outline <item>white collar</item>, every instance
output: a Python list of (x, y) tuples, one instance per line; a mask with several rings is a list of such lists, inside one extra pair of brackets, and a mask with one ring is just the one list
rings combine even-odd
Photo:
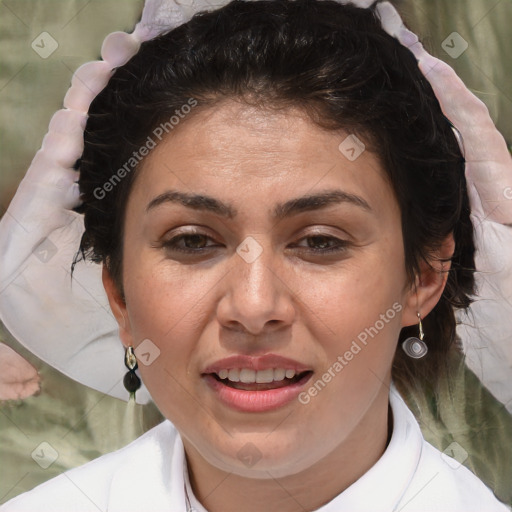
[(379, 460), (361, 477), (333, 500), (317, 510), (319, 512), (338, 512), (342, 510), (348, 510), (352, 512), (390, 512), (396, 510), (414, 475), (420, 461), (424, 441), (419, 425), (393, 384), (390, 388), (389, 401), (393, 418), (393, 427), (391, 439), (385, 451)]

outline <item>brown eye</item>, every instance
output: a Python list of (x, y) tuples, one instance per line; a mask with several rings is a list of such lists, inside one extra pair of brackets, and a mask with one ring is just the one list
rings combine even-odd
[(315, 236), (309, 237), (307, 238), (308, 242), (308, 246), (311, 248), (322, 249), (326, 249), (332, 246), (330, 244), (336, 239), (330, 238), (332, 237), (323, 236), (319, 235), (321, 236)]
[(340, 253), (347, 250), (350, 243), (346, 241), (327, 235), (314, 235), (305, 237), (300, 241), (307, 241), (307, 246), (297, 244), (297, 247), (311, 253), (319, 255), (333, 253)]
[(192, 233), (188, 234), (181, 234), (165, 242), (163, 245), (167, 250), (198, 254), (214, 247), (211, 245), (206, 245), (211, 238), (205, 234), (197, 233)]
[(195, 249), (199, 248), (203, 248), (208, 238), (206, 235), (196, 234), (192, 234), (194, 235), (187, 235), (182, 237), (184, 241), (187, 248), (191, 248)]

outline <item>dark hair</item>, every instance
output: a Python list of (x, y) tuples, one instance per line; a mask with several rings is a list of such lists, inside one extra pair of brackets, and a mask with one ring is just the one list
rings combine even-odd
[[(83, 236), (79, 254), (106, 265), (122, 293), (122, 243), (125, 208), (136, 171), (129, 172), (102, 198), (98, 192), (144, 143), (155, 128), (166, 121), (193, 98), (198, 104), (180, 123), (184, 123), (199, 111), (231, 98), (264, 108), (301, 107), (319, 127), (329, 130), (344, 130), (357, 135), (379, 156), (396, 196), (401, 212), (407, 275), (412, 283), (422, 260), (426, 261), (449, 234), (453, 233), (456, 247), (446, 287), (439, 302), (423, 322), (430, 353), (421, 361), (410, 360), (398, 345), (393, 370), (395, 380), (414, 382), (415, 376), (434, 385), (456, 340), (454, 308), (469, 306), (474, 289), (474, 239), (464, 173), (464, 160), (450, 123), (444, 116), (432, 88), (420, 71), (412, 53), (384, 31), (374, 9), (363, 9), (329, 0), (235, 0), (220, 9), (198, 13), (186, 24), (142, 44), (138, 53), (116, 71), (106, 87), (92, 102), (84, 136), (85, 145), (80, 164), (80, 187), (86, 231)], [(417, 326), (402, 329), (400, 341), (417, 333)]]

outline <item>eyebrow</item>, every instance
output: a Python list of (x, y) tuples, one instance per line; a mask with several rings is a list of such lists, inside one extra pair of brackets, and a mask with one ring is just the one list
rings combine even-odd
[[(329, 190), (312, 195), (307, 195), (293, 199), (275, 206), (272, 214), (273, 218), (280, 220), (303, 212), (316, 210), (327, 207), (331, 205), (349, 203), (371, 213), (373, 211), (368, 202), (359, 196), (339, 190)], [(146, 208), (146, 213), (162, 204), (171, 203), (179, 204), (188, 208), (200, 211), (207, 211), (222, 217), (232, 219), (236, 217), (238, 212), (234, 207), (210, 196), (199, 194), (191, 194), (178, 191), (166, 191), (150, 201)]]

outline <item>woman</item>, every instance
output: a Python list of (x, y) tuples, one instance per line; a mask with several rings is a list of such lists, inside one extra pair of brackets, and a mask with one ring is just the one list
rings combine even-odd
[(417, 424), (393, 386), (392, 378), (404, 386), (440, 377), (455, 339), (454, 307), (468, 307), (474, 290), (474, 245), (462, 156), (457, 141), (414, 57), (383, 31), (374, 12), (328, 1), (233, 2), (212, 13), (198, 15), (185, 25), (143, 44), (136, 56), (118, 70), (90, 106), (80, 167), (80, 187), (86, 231), (80, 249), (90, 259), (103, 263), (103, 283), (126, 350), (126, 389), (136, 394), (135, 355), (144, 383), (167, 420), (125, 449), (67, 473), (8, 503), (4, 510), (40, 509), (67, 510), (202, 510), (507, 510), (474, 475), (423, 441)]

